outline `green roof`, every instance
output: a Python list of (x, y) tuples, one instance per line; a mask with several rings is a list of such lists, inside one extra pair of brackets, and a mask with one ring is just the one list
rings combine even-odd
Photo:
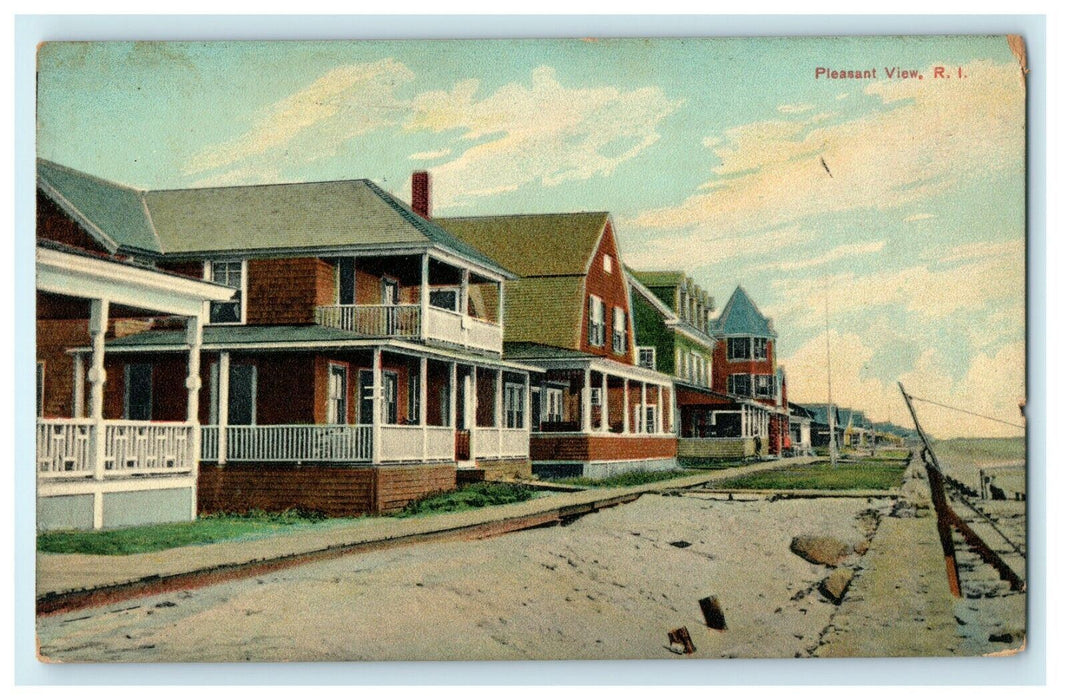
[(504, 337), (506, 342), (529, 342), (544, 343), (565, 347), (577, 347), (581, 345), (582, 317), (584, 309), (584, 278), (580, 276), (563, 276), (565, 277), (526, 278), (505, 282), (505, 304)]
[(632, 275), (640, 282), (647, 287), (674, 287), (686, 284), (687, 276), (683, 271), (640, 271), (628, 268)]
[(485, 254), (497, 260), (505, 267), (523, 277), (567, 275), (585, 275), (590, 260), (608, 220), (608, 212), (582, 212), (573, 213), (435, 218), (435, 222)]
[(505, 342), (504, 347), (504, 356), (508, 359), (520, 360), (525, 359), (531, 360), (548, 359), (586, 359), (596, 357), (591, 354), (577, 350), (552, 346), (531, 342)]
[(743, 288), (739, 285), (732, 295), (720, 315), (713, 323), (713, 332), (719, 336), (740, 335), (773, 338), (777, 336), (772, 328), (771, 323), (759, 310)]
[(508, 273), (497, 261), (437, 225), (415, 214), (410, 207), (368, 180), (354, 180), (141, 191), (104, 180), (43, 160), (38, 160), (38, 180), (46, 194), (82, 224), (101, 231), (121, 248), (141, 250), (177, 257), (238, 251), (332, 248), (345, 247), (440, 246), (464, 258), (500, 272)]

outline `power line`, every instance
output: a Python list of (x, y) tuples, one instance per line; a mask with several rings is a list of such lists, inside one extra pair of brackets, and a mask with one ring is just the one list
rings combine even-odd
[(1026, 430), (1026, 426), (1014, 423), (990, 416), (978, 413), (961, 408), (945, 404), (932, 400), (919, 397), (913, 395), (909, 395), (912, 400), (936, 405), (947, 409), (956, 411), (1018, 428)]

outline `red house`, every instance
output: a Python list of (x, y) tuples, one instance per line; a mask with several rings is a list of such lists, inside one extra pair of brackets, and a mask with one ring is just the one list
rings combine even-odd
[(442, 226), (468, 244), (517, 273), (519, 278), (505, 283), (505, 359), (539, 366), (545, 373), (532, 391), (531, 457), (536, 474), (550, 476), (579, 475), (601, 477), (621, 471), (675, 468), (677, 441), (674, 434), (674, 387), (671, 377), (637, 364), (629, 289), (611, 219), (606, 212), (571, 213), (434, 219)]
[[(90, 250), (102, 250), (154, 268), (230, 287), (232, 299), (210, 302), (201, 345), (199, 419), (201, 423), (198, 494), (200, 512), (301, 507), (336, 514), (390, 511), (426, 493), (455, 487), (458, 468), (478, 468), (493, 474), (530, 474), (530, 365), (502, 358), (505, 282), (515, 276), (489, 256), (454, 236), (367, 180), (140, 191), (45, 161), (38, 161), (39, 233)], [(104, 414), (111, 419), (168, 421), (184, 416), (186, 332), (161, 317), (141, 315), (112, 322), (105, 349)], [(58, 325), (46, 324), (38, 330), (42, 351), (69, 358), (75, 378), (91, 348), (59, 339)], [(79, 415), (77, 381), (73, 390), (47, 384), (43, 402), (56, 415)]]

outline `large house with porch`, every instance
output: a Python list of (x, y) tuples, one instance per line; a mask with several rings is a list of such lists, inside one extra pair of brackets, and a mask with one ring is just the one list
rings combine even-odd
[[(505, 283), (516, 276), (494, 259), (438, 226), (368, 180), (141, 191), (45, 161), (38, 161), (39, 237), (139, 261), (172, 278), (225, 289), (223, 297), (210, 297), (199, 336), (200, 366), (190, 370), (190, 331), (155, 313), (129, 312), (111, 322), (106, 341), (54, 343), (50, 353), (71, 358), (72, 376), (45, 383), (43, 402), (52, 416), (76, 416), (80, 366), (100, 367), (100, 413), (103, 419), (153, 424), (181, 419), (188, 411), (200, 422), (198, 499), (200, 512), (300, 507), (335, 515), (390, 511), (423, 494), (455, 487), (458, 468), (501, 475), (530, 475), (530, 375), (540, 384), (542, 371), (528, 363), (503, 358)], [(194, 410), (183, 403), (187, 386), (200, 386)], [(38, 323), (39, 339), (51, 335), (51, 323)]]
[(599, 477), (623, 471), (668, 469), (677, 466), (674, 427), (674, 384), (671, 377), (639, 362), (629, 288), (611, 218), (607, 212), (565, 213), (433, 219), (437, 224), (520, 276), (504, 283), (505, 359), (544, 370), (532, 392), (532, 425), (530, 454), (535, 473), (547, 476), (581, 475)]

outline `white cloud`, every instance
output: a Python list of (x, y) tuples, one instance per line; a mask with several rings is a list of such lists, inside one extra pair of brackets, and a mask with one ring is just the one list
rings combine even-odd
[[(713, 168), (713, 177), (681, 204), (641, 213), (631, 224), (653, 230), (716, 228), (729, 234), (783, 225), (809, 216), (860, 209), (886, 209), (924, 200), (929, 195), (947, 190), (962, 179), (1008, 169), (1023, 175), (1024, 123), (1024, 94), (1016, 62), (998, 65), (983, 60), (966, 66), (969, 79), (949, 81), (915, 80), (882, 81), (869, 84), (864, 92), (881, 100), (882, 106), (862, 116), (833, 124), (813, 119), (757, 121), (726, 130), (719, 141), (704, 141), (721, 162)], [(824, 158), (834, 177), (825, 173), (819, 158)]]
[(568, 88), (560, 84), (553, 69), (543, 65), (532, 72), (530, 85), (511, 83), (482, 98), (476, 97), (480, 84), (476, 79), (456, 83), (451, 90), (424, 92), (415, 98), (405, 129), (442, 133), (457, 132), (450, 144), (454, 151), (469, 143), (457, 157), (433, 169), (438, 207), (517, 189), (532, 182), (551, 187), (570, 180), (583, 180), (598, 175), (609, 175), (621, 164), (635, 157), (659, 139), (658, 125), (682, 103), (669, 100), (658, 86), (625, 91), (612, 87)]
[(796, 254), (788, 256), (787, 260), (780, 261), (764, 264), (751, 268), (754, 271), (770, 270), (789, 271), (821, 266), (827, 263), (849, 258), (881, 252), (885, 246), (885, 241), (873, 241), (865, 243), (848, 244), (837, 247), (820, 256), (809, 258)]
[(409, 160), (436, 160), (451, 155), (452, 149), (447, 148), (445, 149), (420, 152), (409, 155)]
[(797, 104), (785, 104), (777, 106), (777, 111), (786, 114), (794, 114), (807, 112), (812, 110), (816, 107), (811, 104), (805, 104), (799, 103)]
[[(248, 131), (232, 140), (206, 148), (192, 158), (186, 168), (187, 175), (231, 168), (235, 173), (221, 173), (217, 181), (231, 180), (236, 172), (257, 172), (249, 162), (256, 162), (263, 174), (264, 163), (274, 163), (283, 151), (286, 158), (309, 162), (335, 153), (337, 149), (353, 137), (396, 122), (406, 105), (393, 94), (397, 86), (412, 79), (414, 75), (405, 65), (392, 59), (383, 59), (375, 62), (347, 65), (332, 69), (305, 88), (267, 107)], [(298, 138), (307, 140), (297, 155), (285, 149)]]
[[(1022, 423), (1017, 404), (1024, 398), (1024, 345), (1022, 341), (1010, 344), (991, 354), (978, 353), (960, 380), (955, 382), (946, 368), (946, 363), (930, 348), (925, 349), (910, 368), (899, 376), (886, 381), (876, 378), (880, 368), (872, 366), (874, 354), (870, 344), (855, 333), (832, 331), (830, 364), (833, 399), (836, 404), (862, 410), (873, 420), (889, 420), (910, 428), (912, 423), (897, 385), (900, 380), (910, 394), (1017, 424)], [(821, 403), (826, 401), (828, 372), (826, 336), (817, 335), (782, 362), (787, 374), (790, 401), (802, 403)], [(917, 411), (924, 429), (935, 437), (970, 436), (1018, 436), (1022, 432), (1017, 428), (928, 404), (917, 403)]]
[(909, 223), (935, 218), (935, 215), (930, 213), (917, 213), (904, 218), (903, 221)]

